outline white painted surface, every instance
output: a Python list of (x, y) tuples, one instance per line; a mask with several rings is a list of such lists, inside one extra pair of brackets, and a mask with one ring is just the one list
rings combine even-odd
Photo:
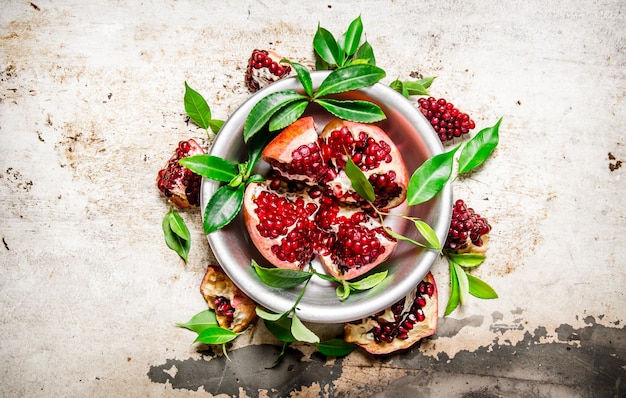
[[(205, 307), (198, 288), (204, 268), (211, 258), (201, 230), (199, 211), (183, 213), (195, 237), (189, 263), (185, 266), (163, 243), (160, 223), (167, 206), (155, 186), (156, 175), (180, 139), (205, 137), (204, 131), (186, 123), (182, 99), (185, 80), (206, 97), (216, 118), (226, 119), (249, 94), (243, 83), (244, 65), (253, 48), (270, 48), (312, 67), (312, 39), (318, 23), (336, 34), (341, 32), (360, 13), (379, 65), (388, 71), (387, 82), (416, 72), (438, 76), (430, 92), (448, 99), (475, 118), (479, 130), (503, 117), (500, 146), (480, 172), (455, 182), (455, 196), (465, 199), (494, 226), (488, 260), (477, 273), (502, 295), (497, 301), (474, 300), (451, 317), (457, 319), (482, 316), (482, 321), (421, 346), (427, 355), (454, 354), (507, 341), (513, 343), (542, 326), (547, 330), (546, 342), (555, 339), (555, 328), (565, 323), (580, 328), (588, 315), (609, 328), (626, 322), (624, 305), (626, 214), (623, 203), (625, 167), (611, 171), (608, 164), (626, 160), (626, 7), (620, 1), (572, 2), (431, 2), (389, 1), (354, 2), (246, 1), (233, 2), (96, 2), (4, 1), (0, 15), (0, 208), (4, 216), (0, 227), (1, 297), (0, 390), (3, 396), (205, 396), (148, 381), (148, 368), (172, 358), (197, 357), (190, 333), (174, 326)], [(440, 286), (442, 311), (447, 297), (447, 266), (443, 261), (432, 268)]]

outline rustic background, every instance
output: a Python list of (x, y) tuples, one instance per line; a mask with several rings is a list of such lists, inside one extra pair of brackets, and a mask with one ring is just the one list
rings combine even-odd
[[(626, 150), (626, 6), (622, 1), (519, 2), (401, 1), (338, 2), (272, 1), (5, 1), (0, 1), (0, 171), (1, 246), (0, 395), (10, 397), (61, 396), (274, 397), (297, 396), (360, 397), (368, 396), (479, 397), (626, 397), (625, 210), (623, 203)], [(403, 354), (377, 359), (358, 351), (342, 359), (324, 359), (306, 346), (295, 345), (280, 368), (265, 370), (279, 351), (261, 325), (230, 346), (231, 360), (192, 344), (195, 334), (174, 326), (206, 307), (197, 289), (211, 255), (201, 229), (199, 210), (182, 213), (193, 233), (193, 248), (187, 266), (164, 245), (160, 220), (169, 207), (155, 187), (155, 177), (180, 140), (195, 136), (209, 146), (212, 138), (186, 121), (183, 104), (184, 80), (206, 97), (215, 118), (225, 119), (250, 95), (243, 83), (245, 63), (253, 48), (267, 48), (312, 67), (312, 38), (319, 23), (338, 36), (358, 14), (386, 76), (385, 82), (415, 74), (437, 77), (430, 93), (446, 98), (474, 117), (479, 130), (503, 118), (499, 148), (479, 172), (454, 182), (455, 197), (465, 199), (493, 225), (489, 259), (475, 272), (500, 292), (499, 300), (473, 300), (440, 323), (439, 333)], [(447, 266), (442, 260), (432, 268), (440, 286), (442, 312), (448, 295)], [(332, 334), (332, 325), (319, 331)]]

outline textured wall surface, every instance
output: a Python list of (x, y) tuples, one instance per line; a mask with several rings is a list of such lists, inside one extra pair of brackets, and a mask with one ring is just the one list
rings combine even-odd
[[(184, 1), (102, 2), (98, 1), (0, 1), (0, 190), (0, 262), (3, 266), (0, 281), (0, 395), (10, 397), (64, 396), (271, 397), (304, 396), (349, 397), (415, 396), (420, 397), (626, 397), (626, 296), (626, 211), (624, 207), (626, 146), (626, 5), (620, 1), (525, 2), (395, 1)], [(416, 74), (438, 77), (429, 92), (446, 98), (473, 116), (479, 130), (503, 118), (498, 149), (478, 173), (454, 182), (454, 195), (468, 202), (493, 225), (488, 259), (474, 274), (489, 282), (501, 296), (495, 300), (472, 300), (441, 322), (436, 335), (403, 353), (379, 359), (358, 350), (341, 359), (326, 359), (306, 345), (292, 345), (280, 367), (267, 370), (280, 349), (261, 324), (229, 346), (230, 359), (192, 344), (194, 333), (174, 326), (207, 307), (197, 289), (212, 255), (202, 231), (199, 209), (181, 213), (194, 236), (188, 265), (165, 246), (160, 222), (168, 206), (155, 185), (155, 177), (180, 140), (195, 136), (209, 148), (212, 138), (187, 121), (182, 101), (185, 81), (205, 96), (216, 118), (225, 119), (250, 95), (242, 81), (246, 62), (253, 48), (267, 48), (313, 67), (312, 39), (318, 24), (338, 35), (360, 14), (368, 37), (387, 76), (383, 82)], [(431, 268), (439, 283), (441, 313), (449, 292), (447, 264), (442, 260)], [(327, 325), (319, 330), (331, 336), (338, 329)]]

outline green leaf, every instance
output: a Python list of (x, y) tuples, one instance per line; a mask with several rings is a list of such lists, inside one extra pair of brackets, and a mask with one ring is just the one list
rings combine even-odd
[(425, 77), (418, 80), (416, 82), (423, 86), (425, 88), (429, 88), (432, 84), (436, 78), (436, 76), (432, 77)]
[(293, 335), (291, 331), (292, 322), (292, 318), (287, 317), (283, 317), (275, 321), (263, 320), (266, 327), (278, 340), (282, 342), (289, 343), (298, 341)]
[(211, 119), (211, 111), (206, 101), (201, 94), (194, 90), (185, 81), (184, 107), (186, 112), (192, 121), (199, 126), (205, 129), (209, 129), (209, 122)]
[(294, 312), (292, 319), (291, 332), (294, 338), (298, 341), (310, 343), (317, 343), (320, 341), (318, 336), (316, 335), (302, 323)]
[(498, 144), (499, 140), (499, 127), (502, 120), (501, 117), (494, 126), (483, 129), (467, 142), (460, 154), (459, 161), (459, 174), (467, 173), (480, 165), (487, 159)]
[(363, 123), (372, 123), (380, 121), (386, 118), (385, 114), (379, 106), (371, 102), (359, 100), (345, 100), (323, 99), (317, 99), (313, 101), (324, 107), (328, 111), (334, 115), (345, 120)]
[(275, 131), (280, 130), (290, 125), (296, 121), (304, 112), (309, 104), (309, 100), (297, 100), (299, 101), (292, 102), (276, 112), (270, 120), (269, 127), (270, 131)]
[(341, 52), (336, 40), (332, 34), (332, 33), (318, 25), (318, 28), (314, 36), (313, 43), (314, 50), (323, 61), (330, 65), (340, 65), (342, 62)]
[(316, 348), (317, 348), (319, 352), (328, 357), (342, 357), (348, 355), (358, 347), (356, 344), (346, 342), (344, 339), (331, 339), (316, 344)]
[(415, 205), (426, 202), (431, 199), (441, 191), (450, 178), (453, 168), (454, 156), (459, 147), (457, 145), (453, 150), (439, 154), (426, 160), (411, 176), (407, 190), (407, 201), (409, 205)]
[(396, 91), (402, 94), (405, 98), (409, 99), (409, 93), (403, 82), (399, 80), (394, 80), (394, 81), (390, 83), (390, 87)]
[(279, 92), (271, 93), (256, 103), (248, 115), (244, 124), (244, 130), (243, 135), (246, 143), (259, 131), (260, 131), (278, 110), (292, 102), (303, 99), (306, 99), (307, 97), (293, 90), (284, 90)]
[(351, 22), (345, 35), (343, 48), (345, 53), (349, 56), (352, 56), (358, 49), (363, 29), (363, 25), (360, 16)]
[(303, 87), (307, 96), (312, 97), (313, 95), (312, 79), (309, 70), (305, 66), (299, 63), (295, 62), (289, 62), (295, 70), (299, 80)]
[(173, 210), (169, 210), (165, 215), (162, 222), (162, 228), (166, 244), (169, 248), (177, 253), (186, 263), (188, 260), (188, 256), (191, 245), (191, 239), (189, 231), (180, 215)]
[(459, 284), (455, 269), (453, 262), (449, 261), (450, 286), (450, 296), (443, 316), (448, 316), (456, 309), (459, 304), (460, 300), (460, 293)]
[(263, 309), (257, 306), (255, 310), (257, 315), (261, 318), (267, 321), (277, 321), (286, 316), (286, 314), (284, 313), (273, 313), (266, 311)]
[(188, 329), (195, 332), (199, 334), (200, 333), (207, 328), (213, 326), (218, 325), (217, 319), (214, 311), (209, 310), (205, 310), (198, 313), (191, 318), (188, 322), (184, 323), (177, 323), (176, 325), (179, 327)]
[(286, 355), (287, 351), (287, 348), (290, 346), (291, 342), (284, 342), (281, 351), (273, 363), (269, 366), (264, 369), (270, 369), (275, 367), (282, 362), (282, 361)]
[(348, 154), (345, 169), (346, 174), (350, 180), (353, 189), (363, 198), (372, 203), (375, 199), (375, 193), (373, 187), (366, 176), (363, 172), (354, 162)]
[(427, 248), (427, 246), (423, 244), (402, 235), (386, 227), (384, 227), (386, 232), (396, 239), (397, 240), (399, 240), (407, 242), (419, 247)]
[(453, 267), (455, 268), (455, 272), (457, 277), (459, 288), (459, 297), (461, 305), (463, 305), (466, 303), (469, 291), (469, 283), (468, 279), (467, 274), (458, 264), (452, 263)]
[(230, 223), (236, 217), (242, 206), (245, 187), (245, 184), (241, 184), (235, 190), (226, 185), (219, 187), (212, 196), (207, 204), (205, 211), (204, 225), (204, 232), (208, 234), (220, 229)]
[(179, 163), (193, 172), (206, 178), (222, 182), (228, 182), (238, 174), (237, 167), (224, 159), (216, 156), (204, 154), (180, 158)]
[(194, 342), (200, 342), (211, 345), (218, 344), (223, 344), (231, 341), (235, 339), (239, 334), (228, 329), (216, 326), (212, 326), (205, 329), (199, 334)]
[(351, 282), (347, 282), (351, 289), (358, 290), (365, 290), (370, 289), (376, 286), (382, 282), (388, 275), (388, 271), (382, 271), (384, 272), (379, 272), (368, 276), (357, 281)]
[(467, 276), (469, 284), (469, 294), (482, 299), (493, 299), (498, 298), (498, 294), (495, 291), (490, 285), (478, 278), (468, 273), (467, 272)]
[(384, 70), (376, 66), (368, 64), (355, 64), (337, 69), (330, 73), (323, 81), (314, 97), (319, 98), (327, 95), (345, 92), (371, 86), (378, 82), (386, 75)]
[(485, 255), (476, 253), (446, 253), (447, 256), (453, 261), (459, 265), (465, 268), (472, 268), (477, 266), (483, 263), (486, 257)]
[(263, 150), (267, 144), (274, 136), (274, 134), (268, 134), (261, 134), (257, 135), (251, 139), (248, 143), (248, 157), (247, 164), (246, 175), (250, 175), (261, 157)]
[(209, 126), (211, 130), (214, 134), (217, 134), (222, 127), (224, 123), (224, 121), (222, 120), (213, 119), (209, 120)]
[(170, 228), (174, 233), (180, 237), (185, 240), (191, 240), (191, 236), (189, 231), (184, 221), (180, 215), (172, 209), (166, 215), (168, 219)]
[(375, 55), (374, 54), (373, 49), (369, 43), (366, 40), (358, 49), (354, 57), (355, 60), (362, 60), (366, 62), (371, 65), (376, 65)]
[(267, 268), (259, 266), (253, 259), (252, 264), (255, 271), (262, 281), (269, 286), (279, 288), (290, 288), (301, 284), (308, 280), (312, 277), (312, 273), (296, 270), (281, 268)]
[(342, 283), (336, 287), (335, 292), (336, 290), (336, 295), (341, 301), (346, 300), (349, 296), (351, 292), (351, 290), (349, 284), (345, 281), (339, 281)]
[(425, 239), (431, 247), (437, 250), (441, 250), (441, 244), (438, 237), (433, 229), (425, 222), (421, 220), (414, 220), (414, 223), (417, 229), (420, 233)]
[(409, 95), (429, 95), (429, 94), (426, 88), (420, 83), (416, 81), (406, 81), (403, 85)]

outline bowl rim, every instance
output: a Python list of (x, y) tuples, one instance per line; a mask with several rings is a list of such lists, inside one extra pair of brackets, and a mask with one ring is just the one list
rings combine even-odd
[[(363, 318), (391, 305), (404, 296), (423, 279), (439, 256), (435, 250), (422, 250), (416, 266), (420, 272), (411, 273), (409, 278), (404, 278), (393, 286), (393, 294), (386, 290), (379, 290), (377, 294), (378, 304), (375, 308), (367, 305), (367, 300), (354, 302), (348, 300), (340, 302), (337, 298), (337, 305), (332, 307), (325, 306), (321, 309), (313, 302), (309, 302), (305, 294), (298, 306), (297, 313), (301, 320), (316, 323), (342, 323)], [(211, 250), (216, 260), (235, 285), (259, 305), (279, 313), (289, 310), (295, 301), (292, 296), (263, 284), (241, 266), (230, 266), (224, 235), (221, 230), (206, 235)], [(239, 145), (244, 142), (241, 131), (247, 116), (256, 103), (269, 94), (279, 91), (290, 89), (303, 92), (302, 86), (296, 77), (288, 77), (273, 83), (252, 95), (227, 119), (217, 135), (208, 154), (223, 157), (228, 154), (233, 144)], [(380, 82), (372, 86), (353, 91), (357, 91), (369, 97), (390, 97), (394, 102), (394, 108), (408, 118), (418, 131), (432, 131), (427, 135), (422, 133), (421, 137), (431, 157), (444, 151), (443, 146), (430, 124), (417, 108), (398, 92)], [(435, 209), (435, 225), (431, 225), (442, 244), (446, 239), (452, 212), (452, 187), (449, 181), (438, 195), (438, 205)], [(201, 196), (201, 216), (204, 221), (206, 205), (210, 197), (221, 184), (202, 177)], [(315, 90), (331, 71), (312, 71), (311, 76)], [(222, 133), (234, 130), (237, 134)], [(262, 286), (259, 291), (259, 282)]]

